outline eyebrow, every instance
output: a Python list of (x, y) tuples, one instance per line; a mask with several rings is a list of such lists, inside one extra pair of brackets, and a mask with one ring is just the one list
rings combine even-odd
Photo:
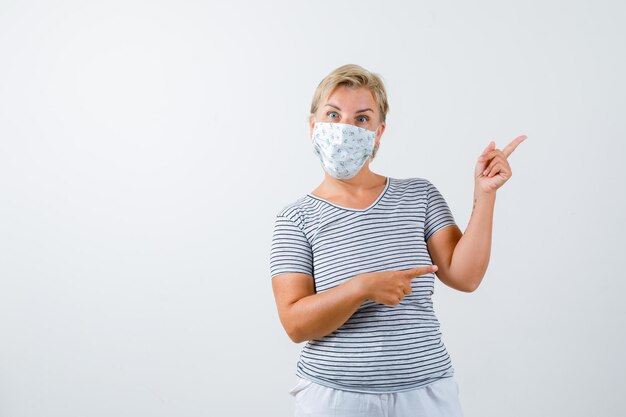
[[(373, 112), (373, 110), (369, 108), (365, 108), (367, 109), (358, 110), (358, 111), (354, 113), (359, 113), (369, 111)], [(327, 102), (326, 106), (330, 106), (336, 108), (336, 109), (341, 111), (341, 110), (338, 106), (328, 103)]]

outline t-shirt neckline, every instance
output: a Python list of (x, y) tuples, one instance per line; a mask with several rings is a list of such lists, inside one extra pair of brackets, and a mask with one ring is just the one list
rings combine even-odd
[(336, 204), (329, 201), (320, 197), (315, 196), (310, 193), (307, 193), (307, 196), (317, 200), (322, 201), (328, 204), (341, 209), (346, 210), (360, 212), (368, 211), (378, 204), (378, 203), (383, 197), (386, 193), (388, 189), (391, 182), (391, 177), (387, 176), (386, 184), (383, 190), (373, 203), (368, 206), (368, 207), (361, 209), (347, 207)]

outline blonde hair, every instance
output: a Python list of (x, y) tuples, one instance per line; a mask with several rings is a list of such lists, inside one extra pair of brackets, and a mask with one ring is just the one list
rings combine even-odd
[(386, 92), (383, 82), (380, 76), (367, 70), (356, 64), (346, 64), (335, 69), (320, 82), (314, 94), (310, 109), (311, 115), (316, 112), (322, 100), (325, 100), (338, 86), (346, 86), (352, 88), (364, 87), (370, 90), (374, 99), (378, 105), (380, 122), (384, 122), (386, 118), (389, 108)]

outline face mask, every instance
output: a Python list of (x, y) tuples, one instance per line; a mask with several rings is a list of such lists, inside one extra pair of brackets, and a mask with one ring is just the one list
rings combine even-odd
[(376, 132), (349, 124), (329, 122), (315, 122), (312, 140), (314, 153), (318, 156), (326, 172), (337, 179), (349, 179), (356, 175), (372, 155), (375, 140)]

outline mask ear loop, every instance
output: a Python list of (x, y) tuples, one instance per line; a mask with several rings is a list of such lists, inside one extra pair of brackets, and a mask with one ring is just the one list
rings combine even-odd
[(373, 161), (375, 157), (378, 150), (379, 146), (378, 144), (375, 144), (373, 148), (372, 154), (370, 158), (370, 161)]
[[(370, 158), (370, 161), (373, 161), (377, 153), (379, 147), (379, 143), (375, 143), (374, 148), (373, 146), (372, 154)], [(379, 125), (376, 130), (377, 131), (380, 126), (381, 125)], [(380, 143), (380, 140), (379, 141)]]

